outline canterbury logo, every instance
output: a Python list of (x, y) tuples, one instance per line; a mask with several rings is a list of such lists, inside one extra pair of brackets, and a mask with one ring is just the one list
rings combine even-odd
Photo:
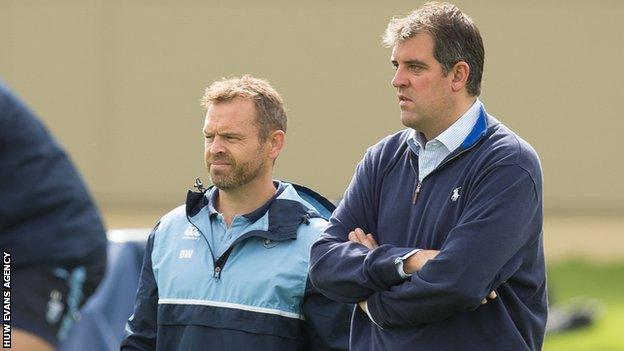
[(188, 226), (190, 227), (187, 227), (183, 234), (182, 239), (189, 240), (197, 240), (201, 237), (197, 228), (193, 226)]

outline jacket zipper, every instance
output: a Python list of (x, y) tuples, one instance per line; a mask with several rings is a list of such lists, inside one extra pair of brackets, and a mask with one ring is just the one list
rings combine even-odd
[(416, 183), (415, 190), (412, 197), (412, 202), (413, 206), (415, 204), (417, 199), (420, 192), (420, 189), (422, 185), (422, 182), (419, 182), (417, 179)]
[(219, 280), (224, 266), (232, 251), (237, 242), (234, 242), (224, 253), (224, 254), (219, 257), (215, 263), (214, 273), (213, 276), (217, 281)]
[(191, 225), (197, 229), (200, 234), (201, 234), (205, 241), (209, 250), (213, 264), (214, 269), (213, 272), (213, 277), (217, 280), (219, 280), (221, 272), (221, 266), (218, 266), (217, 263), (219, 261), (215, 261), (215, 257), (211, 247), (206, 237), (200, 228), (194, 224), (191, 220), (191, 219), (187, 214), (187, 220)]
[[(215, 256), (209, 243), (206, 237), (199, 227), (196, 226), (191, 219), (187, 213), (186, 217), (188, 222), (195, 227), (202, 236), (206, 243), (210, 253), (213, 264), (213, 277), (216, 281), (220, 280), (223, 268), (235, 246), (244, 240), (257, 235), (245, 236), (243, 235), (233, 242), (227, 250), (215, 261)], [(309, 224), (309, 220), (310, 216), (307, 214), (302, 218), (302, 223)]]
[[(217, 281), (219, 281), (223, 270), (223, 268), (235, 246), (242, 241), (240, 238), (232, 243), (228, 249), (215, 261), (215, 256), (207, 239), (203, 232), (193, 223), (187, 214), (187, 220), (197, 229), (204, 239), (208, 247), (213, 263), (213, 278)], [(250, 237), (246, 237), (242, 240), (249, 238)]]
[(410, 152), (409, 158), (409, 162), (412, 169), (415, 174), (416, 179), (415, 182), (414, 190), (411, 202), (413, 206), (416, 202), (421, 189), (422, 183), (419, 179), (419, 175), (413, 163), (413, 156), (411, 152), (412, 151), (408, 151)]

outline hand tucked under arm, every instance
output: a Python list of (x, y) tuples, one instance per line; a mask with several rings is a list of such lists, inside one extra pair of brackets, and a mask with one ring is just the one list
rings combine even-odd
[[(440, 251), (438, 250), (420, 250), (415, 253), (405, 260), (404, 267), (404, 273), (411, 274), (420, 270), (424, 266), (427, 261), (436, 257)], [(355, 229), (348, 234), (349, 241), (359, 243), (365, 246), (370, 250), (376, 249), (379, 246), (372, 233), (366, 234), (360, 227)]]
[[(496, 296), (493, 290), (514, 275), (524, 261), (524, 247), (541, 237), (541, 203), (531, 176), (517, 165), (499, 167), (487, 175), (471, 193), (471, 202), (467, 204), (458, 223), (449, 233), (440, 253), (434, 258), (427, 261), (408, 281), (389, 290), (376, 293), (367, 298), (368, 315), (381, 327), (405, 327), (441, 321), (458, 312), (475, 310), (481, 304)], [(421, 265), (415, 262), (409, 262), (409, 270)]]
[[(441, 252), (438, 250), (419, 250), (404, 261), (404, 272), (410, 275), (418, 271), (430, 260), (436, 257)], [(379, 246), (372, 234), (365, 234), (363, 230), (357, 227), (355, 230), (350, 232), (348, 237), (351, 242), (359, 243), (367, 247), (368, 249), (373, 250)], [(496, 299), (497, 295), (495, 291), (492, 291), (488, 296), (481, 301), (481, 304), (485, 304), (490, 300)], [(367, 313), (366, 301), (360, 301), (358, 304), (363, 311)]]
[[(404, 271), (408, 274), (412, 274), (421, 270), (428, 261), (435, 258), (440, 252), (439, 250), (420, 250), (405, 260), (404, 265)], [(486, 304), (490, 300), (494, 300), (497, 296), (496, 291), (491, 291), (489, 295), (481, 301), (481, 304)]]
[(344, 230), (344, 224), (332, 217), (330, 225), (322, 236), (312, 247), (310, 272), (312, 283), (326, 296), (334, 300), (349, 303), (356, 303), (365, 299), (373, 293), (390, 289), (394, 285), (401, 284), (404, 280), (399, 274), (394, 263), (395, 258), (404, 255), (414, 249), (398, 247), (386, 244), (380, 246), (371, 235), (366, 235), (363, 230)]

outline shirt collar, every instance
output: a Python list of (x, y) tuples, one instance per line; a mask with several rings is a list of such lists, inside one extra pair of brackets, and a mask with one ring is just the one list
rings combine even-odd
[[(282, 193), (285, 188), (285, 186), (282, 182), (278, 181), (273, 181), (276, 188), (276, 192), (270, 199), (257, 209), (250, 212), (242, 215), (244, 217), (252, 223), (256, 221), (262, 217), (267, 211), (274, 200)], [(205, 194), (208, 199), (208, 213), (211, 219), (213, 215), (221, 214), (215, 208), (216, 201), (218, 197), (218, 189), (215, 185)]]
[[(455, 122), (433, 140), (436, 140), (447, 148), (448, 152), (452, 152), (459, 147), (469, 134), (477, 121), (483, 104), (479, 99), (477, 99), (466, 112)], [(408, 143), (409, 147), (418, 155), (420, 149), (426, 145), (425, 137), (422, 133), (412, 130)]]

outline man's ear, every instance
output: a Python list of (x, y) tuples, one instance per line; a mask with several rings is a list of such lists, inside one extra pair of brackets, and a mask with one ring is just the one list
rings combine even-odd
[(451, 88), (453, 92), (459, 92), (466, 87), (468, 80), (470, 72), (470, 68), (468, 64), (464, 61), (460, 61), (453, 66), (449, 73), (451, 77)]
[(274, 130), (269, 136), (267, 141), (269, 144), (269, 157), (276, 160), (285, 144), (285, 132), (281, 130)]

